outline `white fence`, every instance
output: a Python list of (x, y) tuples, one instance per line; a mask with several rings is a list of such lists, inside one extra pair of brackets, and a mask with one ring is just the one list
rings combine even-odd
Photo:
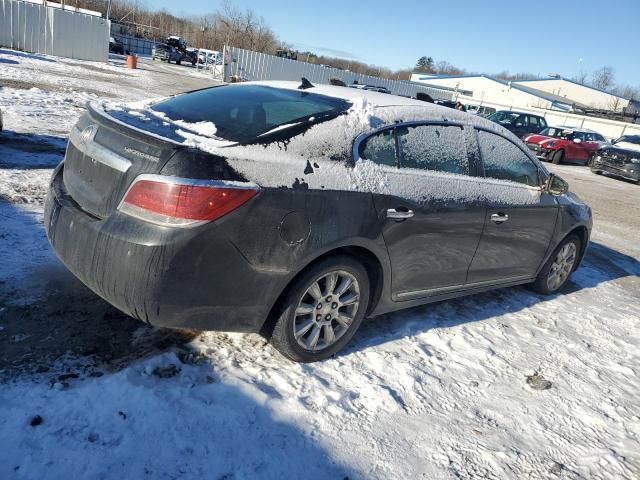
[(480, 102), (476, 99), (462, 95), (455, 95), (464, 105), (481, 105), (491, 107), (497, 110), (512, 110), (536, 114), (544, 117), (550, 126), (568, 126), (578, 128), (590, 129), (595, 131), (610, 139), (615, 139), (623, 135), (636, 135), (640, 134), (640, 125), (624, 122), (589, 116), (575, 114), (554, 110), (531, 107), (516, 107), (509, 105), (490, 102)]
[(224, 80), (229, 80), (233, 75), (249, 81), (264, 80), (284, 80), (297, 81), (304, 77), (313, 83), (329, 84), (331, 79), (338, 79), (349, 85), (355, 83), (373, 85), (386, 88), (393, 94), (415, 97), (418, 92), (429, 95), (433, 100), (450, 100), (453, 92), (423, 86), (417, 83), (399, 80), (390, 80), (377, 77), (359, 74), (352, 72), (288, 59), (228, 46), (225, 50), (225, 62), (227, 66)]
[(108, 57), (109, 22), (105, 19), (93, 15), (16, 0), (0, 0), (0, 46), (30, 52), (34, 52), (83, 60), (100, 61), (106, 61)]

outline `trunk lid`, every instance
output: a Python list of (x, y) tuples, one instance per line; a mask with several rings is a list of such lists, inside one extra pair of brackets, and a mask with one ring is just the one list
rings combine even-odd
[(159, 173), (165, 163), (177, 150), (185, 148), (173, 141), (136, 128), (114, 118), (95, 105), (89, 105), (86, 112), (72, 129), (65, 158), (63, 177), (66, 190), (80, 207), (94, 216), (104, 218), (114, 212), (127, 189), (137, 175), (144, 173)]

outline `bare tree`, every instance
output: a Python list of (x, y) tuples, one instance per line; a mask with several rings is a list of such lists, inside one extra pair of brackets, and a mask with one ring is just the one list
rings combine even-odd
[(611, 66), (604, 66), (594, 72), (593, 71), (591, 84), (595, 87), (603, 90), (607, 90), (614, 86), (615, 81), (614, 70)]
[(577, 75), (572, 78), (572, 80), (578, 83), (585, 85), (587, 82), (589, 76), (588, 72), (584, 71), (585, 70), (580, 70), (580, 71)]

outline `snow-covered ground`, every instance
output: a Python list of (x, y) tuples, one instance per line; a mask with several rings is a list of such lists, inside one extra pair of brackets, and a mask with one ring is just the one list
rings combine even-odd
[[(163, 66), (163, 71), (126, 71), (118, 61), (105, 65), (34, 56), (0, 49), (0, 82), (12, 79), (0, 92), (6, 131), (0, 135), (0, 376), (0, 478), (205, 478), (218, 479), (287, 478), (367, 478), (400, 479), (497, 478), (632, 479), (640, 477), (640, 270), (637, 228), (622, 215), (602, 217), (616, 226), (599, 227), (598, 217), (607, 196), (633, 199), (635, 185), (604, 177), (587, 177), (579, 167), (559, 167), (565, 178), (585, 178), (575, 186), (600, 192), (595, 207), (594, 246), (564, 294), (545, 298), (522, 288), (506, 289), (382, 316), (365, 322), (348, 351), (334, 359), (308, 366), (287, 362), (259, 336), (209, 332), (172, 333), (148, 328), (113, 311), (71, 279), (50, 251), (42, 226), (42, 202), (51, 170), (61, 157), (65, 137), (86, 100), (101, 95), (132, 100), (167, 92), (184, 78)], [(629, 208), (632, 203), (617, 200), (601, 211)], [(112, 84), (111, 71), (120, 83)]]

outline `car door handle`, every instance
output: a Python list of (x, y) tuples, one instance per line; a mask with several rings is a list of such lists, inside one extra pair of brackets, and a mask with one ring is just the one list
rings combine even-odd
[(509, 218), (508, 214), (503, 214), (497, 213), (499, 214), (493, 214), (491, 215), (491, 219), (494, 223), (499, 224), (503, 223), (509, 219)]
[(386, 217), (392, 219), (406, 219), (410, 218), (414, 216), (414, 214), (413, 210), (403, 210), (391, 209), (387, 209), (386, 213)]

